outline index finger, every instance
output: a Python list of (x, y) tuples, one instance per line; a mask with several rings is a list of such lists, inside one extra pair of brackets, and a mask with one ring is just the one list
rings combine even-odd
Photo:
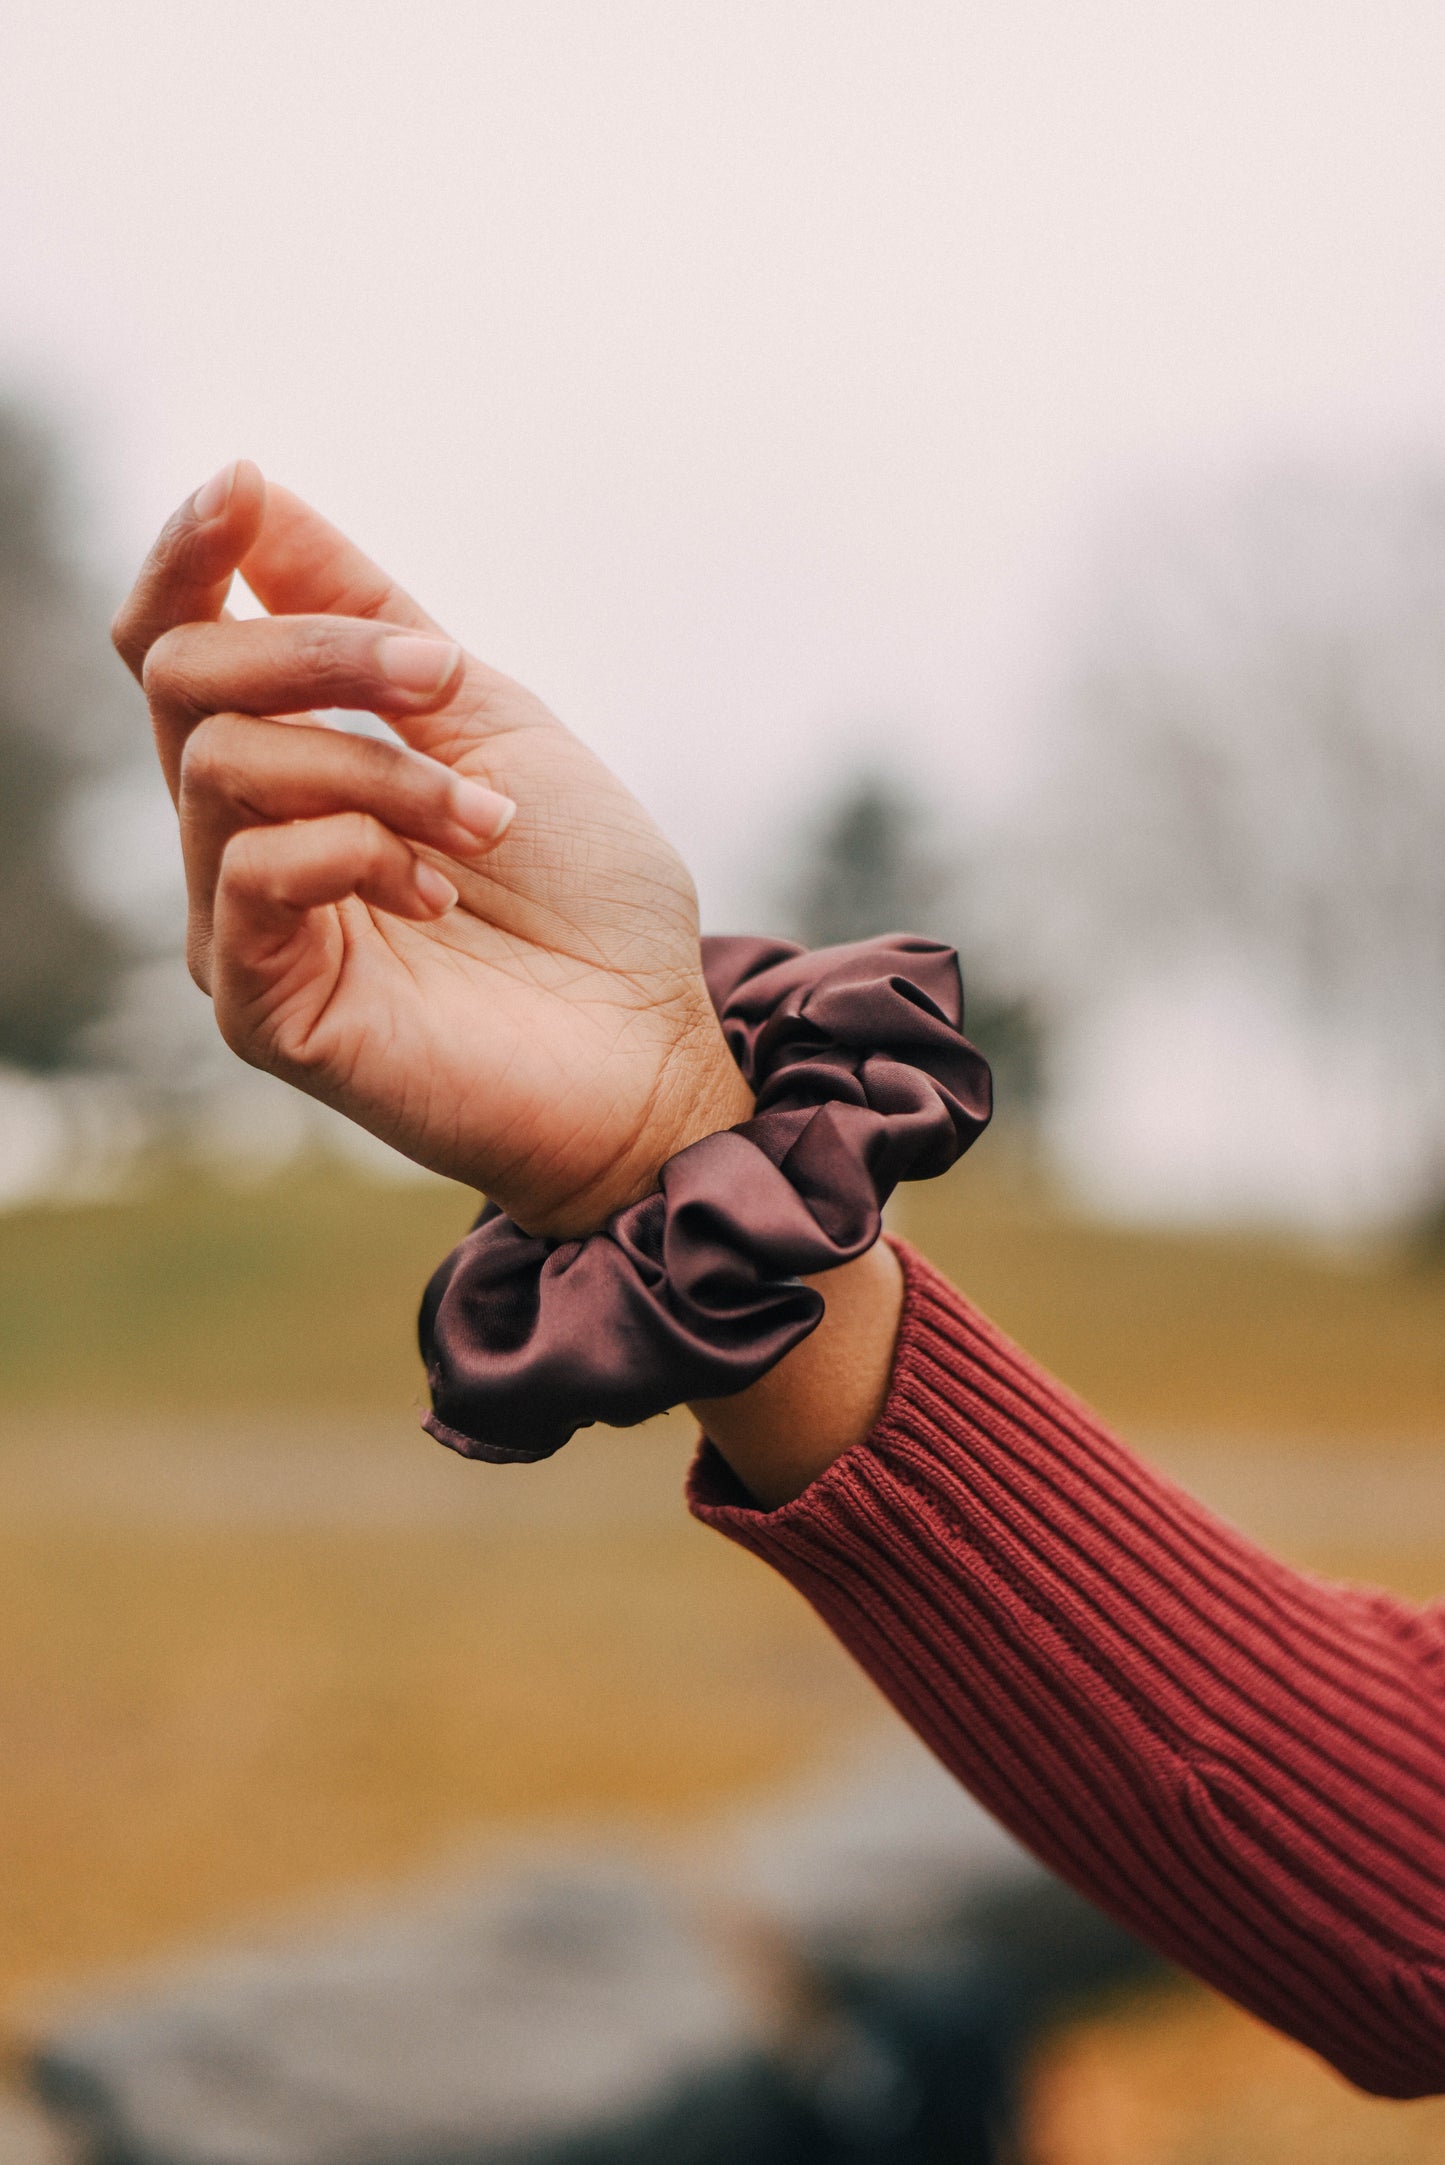
[(266, 512), (267, 486), (257, 466), (243, 459), (216, 476), (175, 512), (162, 530), (112, 625), (112, 643), (138, 680), (150, 648), (163, 633), (182, 623), (220, 619), (234, 574), (261, 529)]

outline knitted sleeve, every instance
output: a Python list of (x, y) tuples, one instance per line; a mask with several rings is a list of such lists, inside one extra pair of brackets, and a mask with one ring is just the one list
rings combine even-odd
[(692, 1510), (789, 1578), (949, 1770), (1052, 1868), (1156, 1948), (1326, 2058), (1362, 2088), (1401, 2098), (1445, 2091), (1445, 1617), (1378, 1592), (1324, 1583), (1273, 1559), (1136, 1458), (912, 1251), (897, 1243), (908, 1287), (891, 1394), (877, 1429), (788, 1505), (761, 1511), (706, 1441), (690, 1476)]

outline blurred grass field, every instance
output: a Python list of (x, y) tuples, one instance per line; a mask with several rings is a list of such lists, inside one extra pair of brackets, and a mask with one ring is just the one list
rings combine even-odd
[[(472, 1196), (444, 1182), (387, 1185), (320, 1166), (242, 1190), (174, 1172), (131, 1200), (0, 1215), (0, 1402), (9, 1408), (124, 1406), (136, 1412), (217, 1407), (373, 1410), (419, 1394), (413, 1322), (420, 1285), (475, 1212)], [(1445, 1258), (1385, 1248), (1331, 1254), (1261, 1237), (1196, 1235), (1101, 1226), (1066, 1214), (1043, 1182), (1016, 1163), (990, 1164), (985, 1148), (948, 1179), (900, 1193), (895, 1219), (971, 1297), (1111, 1418), (1137, 1426), (1429, 1442), (1445, 1431)]]
[[(421, 1435), (413, 1318), (424, 1277), (470, 1219), (472, 1199), (446, 1184), (388, 1186), (316, 1165), (244, 1191), (175, 1171), (128, 1199), (0, 1217), (0, 2015), (19, 2025), (40, 1991), (333, 1890), (390, 1879), (535, 1826), (609, 1816), (671, 1827), (799, 1770), (879, 1716), (872, 1694), (789, 1589), (681, 1513), (686, 1422), (582, 1438), (546, 1467), (503, 1470), (463, 1464)], [(1026, 1172), (984, 1149), (951, 1179), (908, 1196), (897, 1220), (973, 1298), (1149, 1451), (1306, 1562), (1387, 1580), (1418, 1596), (1444, 1588), (1445, 1268), (1402, 1250), (1330, 1256), (1271, 1241), (1120, 1231), (1076, 1221)], [(1445, 2154), (1445, 2108), (1358, 2101), (1308, 2058), (1201, 1992), (1183, 1989), (1076, 2026), (1043, 2056), (1030, 2104), (1032, 2165), (1187, 2165), (1438, 2159)]]

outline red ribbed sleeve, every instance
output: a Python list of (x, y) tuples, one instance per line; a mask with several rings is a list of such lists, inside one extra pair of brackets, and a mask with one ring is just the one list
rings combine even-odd
[(1049, 1865), (1160, 1951), (1324, 2056), (1362, 2088), (1402, 2098), (1445, 2091), (1445, 1618), (1381, 1593), (1322, 1582), (1276, 1561), (1140, 1461), (901, 1242), (907, 1292), (891, 1392), (879, 1427), (791, 1503), (769, 1513), (754, 1506), (712, 1446), (704, 1443), (689, 1484), (692, 1510), (788, 1577), (957, 1778)]

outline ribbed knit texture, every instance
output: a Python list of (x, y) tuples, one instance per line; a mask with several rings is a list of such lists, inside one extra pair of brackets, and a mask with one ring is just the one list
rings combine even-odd
[(1136, 1458), (911, 1250), (897, 1242), (908, 1286), (891, 1394), (878, 1428), (792, 1502), (770, 1513), (755, 1507), (713, 1447), (704, 1443), (690, 1480), (692, 1510), (788, 1577), (958, 1779), (1048, 1864), (1157, 1949), (1325, 2057), (1362, 2088), (1401, 2098), (1445, 2091), (1445, 1615), (1378, 1592), (1323, 1583), (1272, 1558)]

